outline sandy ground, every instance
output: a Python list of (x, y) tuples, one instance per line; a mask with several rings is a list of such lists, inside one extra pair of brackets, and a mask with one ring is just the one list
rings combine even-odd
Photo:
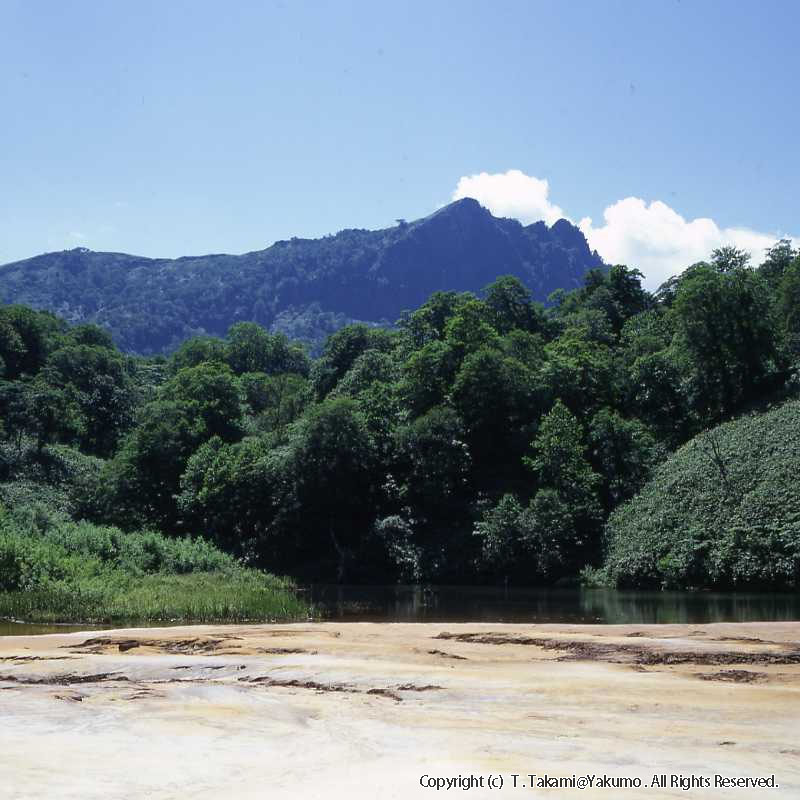
[[(463, 784), (436, 790), (419, 782), (473, 776), (484, 783), (468, 789), (467, 797), (631, 798), (800, 798), (800, 623), (628, 626), (457, 624), (329, 624), (270, 626), (201, 626), (0, 638), (0, 798), (226, 798), (391, 798), (464, 796)], [(779, 788), (722, 788), (714, 776), (775, 778)], [(670, 784), (673, 776), (708, 780), (710, 786), (686, 790)], [(597, 786), (604, 777), (640, 779), (640, 787)], [(540, 788), (535, 781), (543, 777), (575, 779), (575, 786)]]

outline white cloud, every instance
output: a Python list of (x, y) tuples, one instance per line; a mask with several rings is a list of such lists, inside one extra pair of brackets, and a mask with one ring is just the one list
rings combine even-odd
[(638, 267), (646, 277), (646, 285), (653, 289), (691, 264), (708, 258), (715, 248), (731, 245), (750, 252), (753, 264), (757, 266), (763, 259), (765, 250), (782, 237), (742, 228), (720, 228), (710, 217), (687, 220), (662, 201), (647, 202), (637, 197), (628, 197), (606, 208), (603, 215), (604, 225), (596, 227), (588, 216), (578, 223), (589, 243), (608, 263), (620, 263)]
[(487, 208), (496, 216), (515, 218), (526, 224), (543, 219), (549, 226), (560, 218), (565, 217), (563, 210), (549, 201), (549, 184), (547, 180), (529, 176), (518, 170), (513, 169), (503, 173), (490, 174), (485, 172), (474, 175), (461, 177), (452, 196), (453, 201), (470, 196)]
[[(590, 245), (609, 264), (621, 263), (640, 269), (645, 276), (645, 285), (652, 290), (691, 264), (709, 257), (714, 248), (732, 245), (750, 252), (754, 264), (760, 263), (767, 248), (785, 236), (738, 228), (722, 228), (710, 218), (687, 220), (664, 202), (657, 200), (650, 202), (634, 197), (627, 197), (608, 206), (603, 213), (603, 224), (596, 227), (590, 217), (581, 218), (579, 225)], [(517, 169), (503, 173), (474, 175), (461, 177), (452, 198), (473, 197), (497, 216), (513, 216), (526, 224), (542, 219), (550, 225), (558, 219), (567, 216), (561, 208), (549, 201), (549, 181), (526, 175)]]

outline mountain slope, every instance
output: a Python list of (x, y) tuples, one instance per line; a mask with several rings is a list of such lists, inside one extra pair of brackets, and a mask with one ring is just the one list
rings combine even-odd
[(514, 274), (530, 287), (535, 298), (543, 301), (554, 289), (579, 287), (586, 270), (604, 265), (596, 252), (591, 252), (581, 231), (563, 219), (548, 228), (542, 221), (525, 227), (515, 220), (496, 218), (474, 200), (464, 198), (420, 220), (377, 231), (350, 229), (323, 238), (282, 240), (264, 250), (243, 254), (157, 259), (79, 249), (46, 254), (0, 267), (0, 300), (51, 310), (74, 322), (94, 321), (110, 329), (121, 348), (140, 353), (163, 352), (195, 333), (223, 334), (233, 322), (250, 319), (283, 331), (296, 338), (318, 339), (352, 319), (394, 323), (403, 310), (416, 308), (435, 290), (478, 291), (501, 274)]

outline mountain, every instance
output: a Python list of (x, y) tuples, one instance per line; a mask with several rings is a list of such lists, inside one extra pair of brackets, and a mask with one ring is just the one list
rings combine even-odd
[(290, 337), (317, 341), (342, 325), (354, 320), (393, 324), (404, 310), (416, 308), (435, 290), (479, 291), (499, 275), (516, 275), (530, 288), (535, 299), (544, 301), (553, 290), (579, 287), (586, 270), (604, 266), (599, 256), (589, 248), (581, 231), (563, 218), (550, 227), (541, 221), (525, 227), (516, 220), (495, 217), (472, 198), (455, 202), (422, 219), (381, 230), (348, 229), (322, 238), (282, 240), (263, 250), (237, 255), (218, 254), (174, 259), (153, 259), (118, 253), (94, 252), (84, 248), (45, 254), (0, 267), (0, 300), (53, 311), (73, 322), (95, 322), (109, 329), (122, 349), (145, 354), (168, 351), (193, 334), (223, 335), (232, 323), (248, 319), (287, 333)]

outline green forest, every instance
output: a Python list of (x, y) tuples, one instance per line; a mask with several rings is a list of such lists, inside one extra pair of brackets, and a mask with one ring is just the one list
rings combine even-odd
[[(798, 588), (800, 573), (800, 255), (781, 240), (756, 267), (742, 251), (722, 247), (651, 294), (638, 271), (624, 266), (590, 270), (579, 290), (555, 292), (543, 306), (516, 277), (499, 277), (478, 294), (439, 291), (389, 329), (353, 323), (329, 335), (319, 356), (254, 322), (236, 322), (224, 338), (190, 337), (169, 356), (141, 357), (120, 352), (105, 329), (92, 325), (70, 326), (55, 315), (18, 305), (0, 306), (0, 592), (0, 614), (45, 618), (77, 592), (95, 616), (208, 618), (301, 617), (306, 611), (274, 572), (301, 581), (553, 584), (582, 581), (596, 585), (651, 588)], [(206, 606), (158, 609), (159, 600), (181, 585), (189, 595), (202, 585)], [(212, 587), (240, 586), (241, 608)], [(29, 605), (18, 609), (21, 588)]]

